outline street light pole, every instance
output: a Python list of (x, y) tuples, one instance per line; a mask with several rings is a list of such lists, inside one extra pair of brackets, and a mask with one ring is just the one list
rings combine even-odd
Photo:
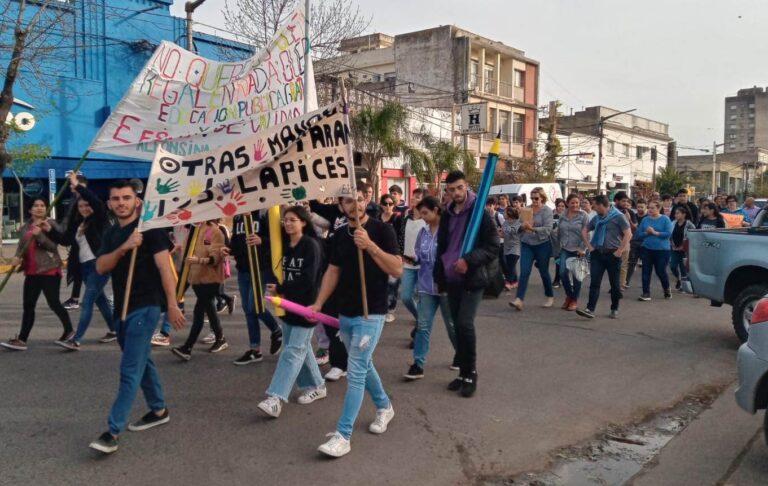
[(195, 52), (194, 46), (193, 44), (192, 15), (196, 8), (203, 4), (207, 0), (196, 0), (192, 1), (188, 1), (185, 3), (186, 21), (186, 27), (187, 49), (192, 52)]
[(711, 183), (712, 187), (711, 186), (712, 197), (714, 198), (717, 192), (716, 173), (716, 155), (717, 148), (725, 145), (726, 142), (719, 144), (715, 141), (713, 142), (712, 157), (712, 179)]
[(625, 110), (605, 117), (600, 116), (598, 124), (598, 136), (599, 140), (598, 145), (598, 163), (597, 186), (598, 194), (602, 194), (602, 170), (603, 148), (602, 150), (604, 131), (604, 122), (614, 117), (636, 111), (636, 109)]

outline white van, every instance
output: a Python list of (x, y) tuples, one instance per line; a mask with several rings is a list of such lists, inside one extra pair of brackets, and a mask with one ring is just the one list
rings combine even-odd
[(523, 198), (523, 205), (526, 206), (530, 204), (530, 192), (537, 187), (542, 187), (547, 197), (547, 204), (550, 208), (555, 209), (555, 200), (559, 198), (563, 198), (562, 190), (560, 184), (556, 183), (525, 183), (523, 184), (508, 184), (492, 186), (489, 191), (489, 195), (498, 196), (502, 194), (507, 194), (510, 198), (516, 195)]

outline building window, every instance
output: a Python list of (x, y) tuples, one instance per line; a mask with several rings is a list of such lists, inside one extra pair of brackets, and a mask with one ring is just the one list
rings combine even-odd
[(525, 82), (525, 72), (521, 70), (514, 70), (514, 86), (518, 88), (524, 88)]
[(499, 129), (501, 132), (501, 139), (506, 142), (509, 141), (511, 133), (510, 120), (510, 112), (501, 110), (499, 112)]
[(478, 86), (479, 82), (479, 64), (477, 60), (472, 60), (470, 66), (469, 81), (470, 79), (470, 89)]
[(524, 143), (524, 135), (525, 115), (518, 113), (513, 113), (512, 139), (513, 143), (518, 144)]
[(491, 93), (496, 93), (496, 80), (494, 77), (494, 65), (486, 64), (484, 68), (485, 83), (484, 92)]
[(729, 145), (729, 149), (734, 150), (732, 149), (736, 149), (736, 144), (733, 144), (733, 143)]
[(734, 124), (730, 124), (732, 125), (729, 125), (729, 129), (735, 130), (738, 129), (738, 125)]
[(611, 140), (608, 140), (607, 143), (607, 154), (610, 155), (614, 155), (615, 151), (615, 142)]
[(497, 112), (498, 110), (494, 108), (490, 108), (489, 113), (490, 121), (489, 119), (488, 132), (493, 136), (495, 136), (497, 129)]
[(636, 158), (637, 160), (641, 160), (642, 159), (645, 152), (646, 148), (641, 146), (636, 146)]
[(384, 76), (385, 81), (395, 81), (396, 79), (396, 73), (394, 72), (388, 72), (390, 73), (385, 73)]
[(731, 120), (735, 120), (737, 119), (737, 115), (731, 115), (730, 118)]
[(736, 110), (737, 108), (737, 106), (735, 105), (730, 105), (730, 110)]
[(754, 110), (755, 106), (755, 104), (754, 103), (750, 103), (748, 106), (750, 110)]
[(629, 156), (630, 150), (630, 145), (628, 144), (622, 144), (622, 154), (627, 157)]
[(749, 118), (754, 118), (755, 116), (755, 114), (753, 113), (749, 113)]

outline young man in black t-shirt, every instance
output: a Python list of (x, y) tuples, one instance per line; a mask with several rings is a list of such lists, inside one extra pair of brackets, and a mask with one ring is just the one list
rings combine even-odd
[[(348, 384), (342, 414), (337, 424), (336, 432), (330, 440), (320, 446), (318, 450), (332, 457), (340, 457), (350, 452), (350, 440), (355, 421), (362, 405), (365, 391), (369, 392), (377, 409), (376, 418), (369, 428), (370, 433), (383, 434), (395, 413), (373, 364), (372, 356), (381, 334), (387, 309), (387, 288), (389, 275), (396, 278), (402, 274), (402, 262), (399, 256), (399, 247), (394, 229), (389, 225), (371, 217), (366, 212), (366, 204), (363, 191), (358, 191), (355, 198), (349, 197), (343, 198), (342, 207), (351, 222), (338, 229), (334, 236), (334, 243), (331, 247), (328, 268), (324, 276), (316, 302), (310, 307), (318, 312), (336, 289), (343, 296), (338, 303), (340, 326), (340, 336), (349, 353), (347, 375)], [(368, 309), (368, 318), (364, 317), (358, 253), (358, 249), (362, 250)]]
[[(140, 386), (150, 410), (143, 418), (127, 426), (130, 431), (140, 431), (169, 422), (169, 416), (156, 368), (150, 356), (151, 346), (150, 342), (162, 311), (167, 311), (169, 320), (175, 329), (181, 329), (186, 321), (175, 299), (175, 281), (171, 267), (170, 242), (167, 232), (161, 229), (152, 229), (140, 234), (137, 230), (138, 222), (138, 209), (141, 203), (135, 186), (127, 181), (118, 181), (110, 187), (109, 206), (117, 218), (117, 223), (106, 230), (96, 263), (96, 272), (103, 274), (111, 272), (115, 305), (116, 329), (119, 343), (123, 353), (120, 365), (120, 386), (109, 416), (109, 429), (89, 446), (106, 454), (115, 452), (118, 447), (118, 436), (125, 427), (136, 395)], [(131, 257), (134, 248), (138, 248), (136, 258), (126, 320), (120, 321), (126, 289)]]

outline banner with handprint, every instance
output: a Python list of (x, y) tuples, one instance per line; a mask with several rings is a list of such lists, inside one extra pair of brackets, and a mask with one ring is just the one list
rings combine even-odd
[(334, 104), (244, 140), (198, 155), (178, 156), (161, 148), (157, 149), (146, 188), (141, 230), (211, 220), (278, 205), (349, 194), (351, 178), (354, 170), (352, 161), (348, 160), (349, 128), (345, 121), (340, 105)]
[[(90, 147), (91, 151), (151, 160), (158, 146), (177, 155), (198, 154), (213, 150), (234, 140), (241, 139), (303, 115), (305, 96), (310, 110), (318, 109), (311, 58), (307, 56), (304, 13), (300, 7), (277, 32), (268, 46), (257, 56), (238, 62), (219, 62), (204, 58), (167, 41), (161, 43), (96, 136)], [(304, 86), (305, 63), (308, 71), (308, 84)]]

